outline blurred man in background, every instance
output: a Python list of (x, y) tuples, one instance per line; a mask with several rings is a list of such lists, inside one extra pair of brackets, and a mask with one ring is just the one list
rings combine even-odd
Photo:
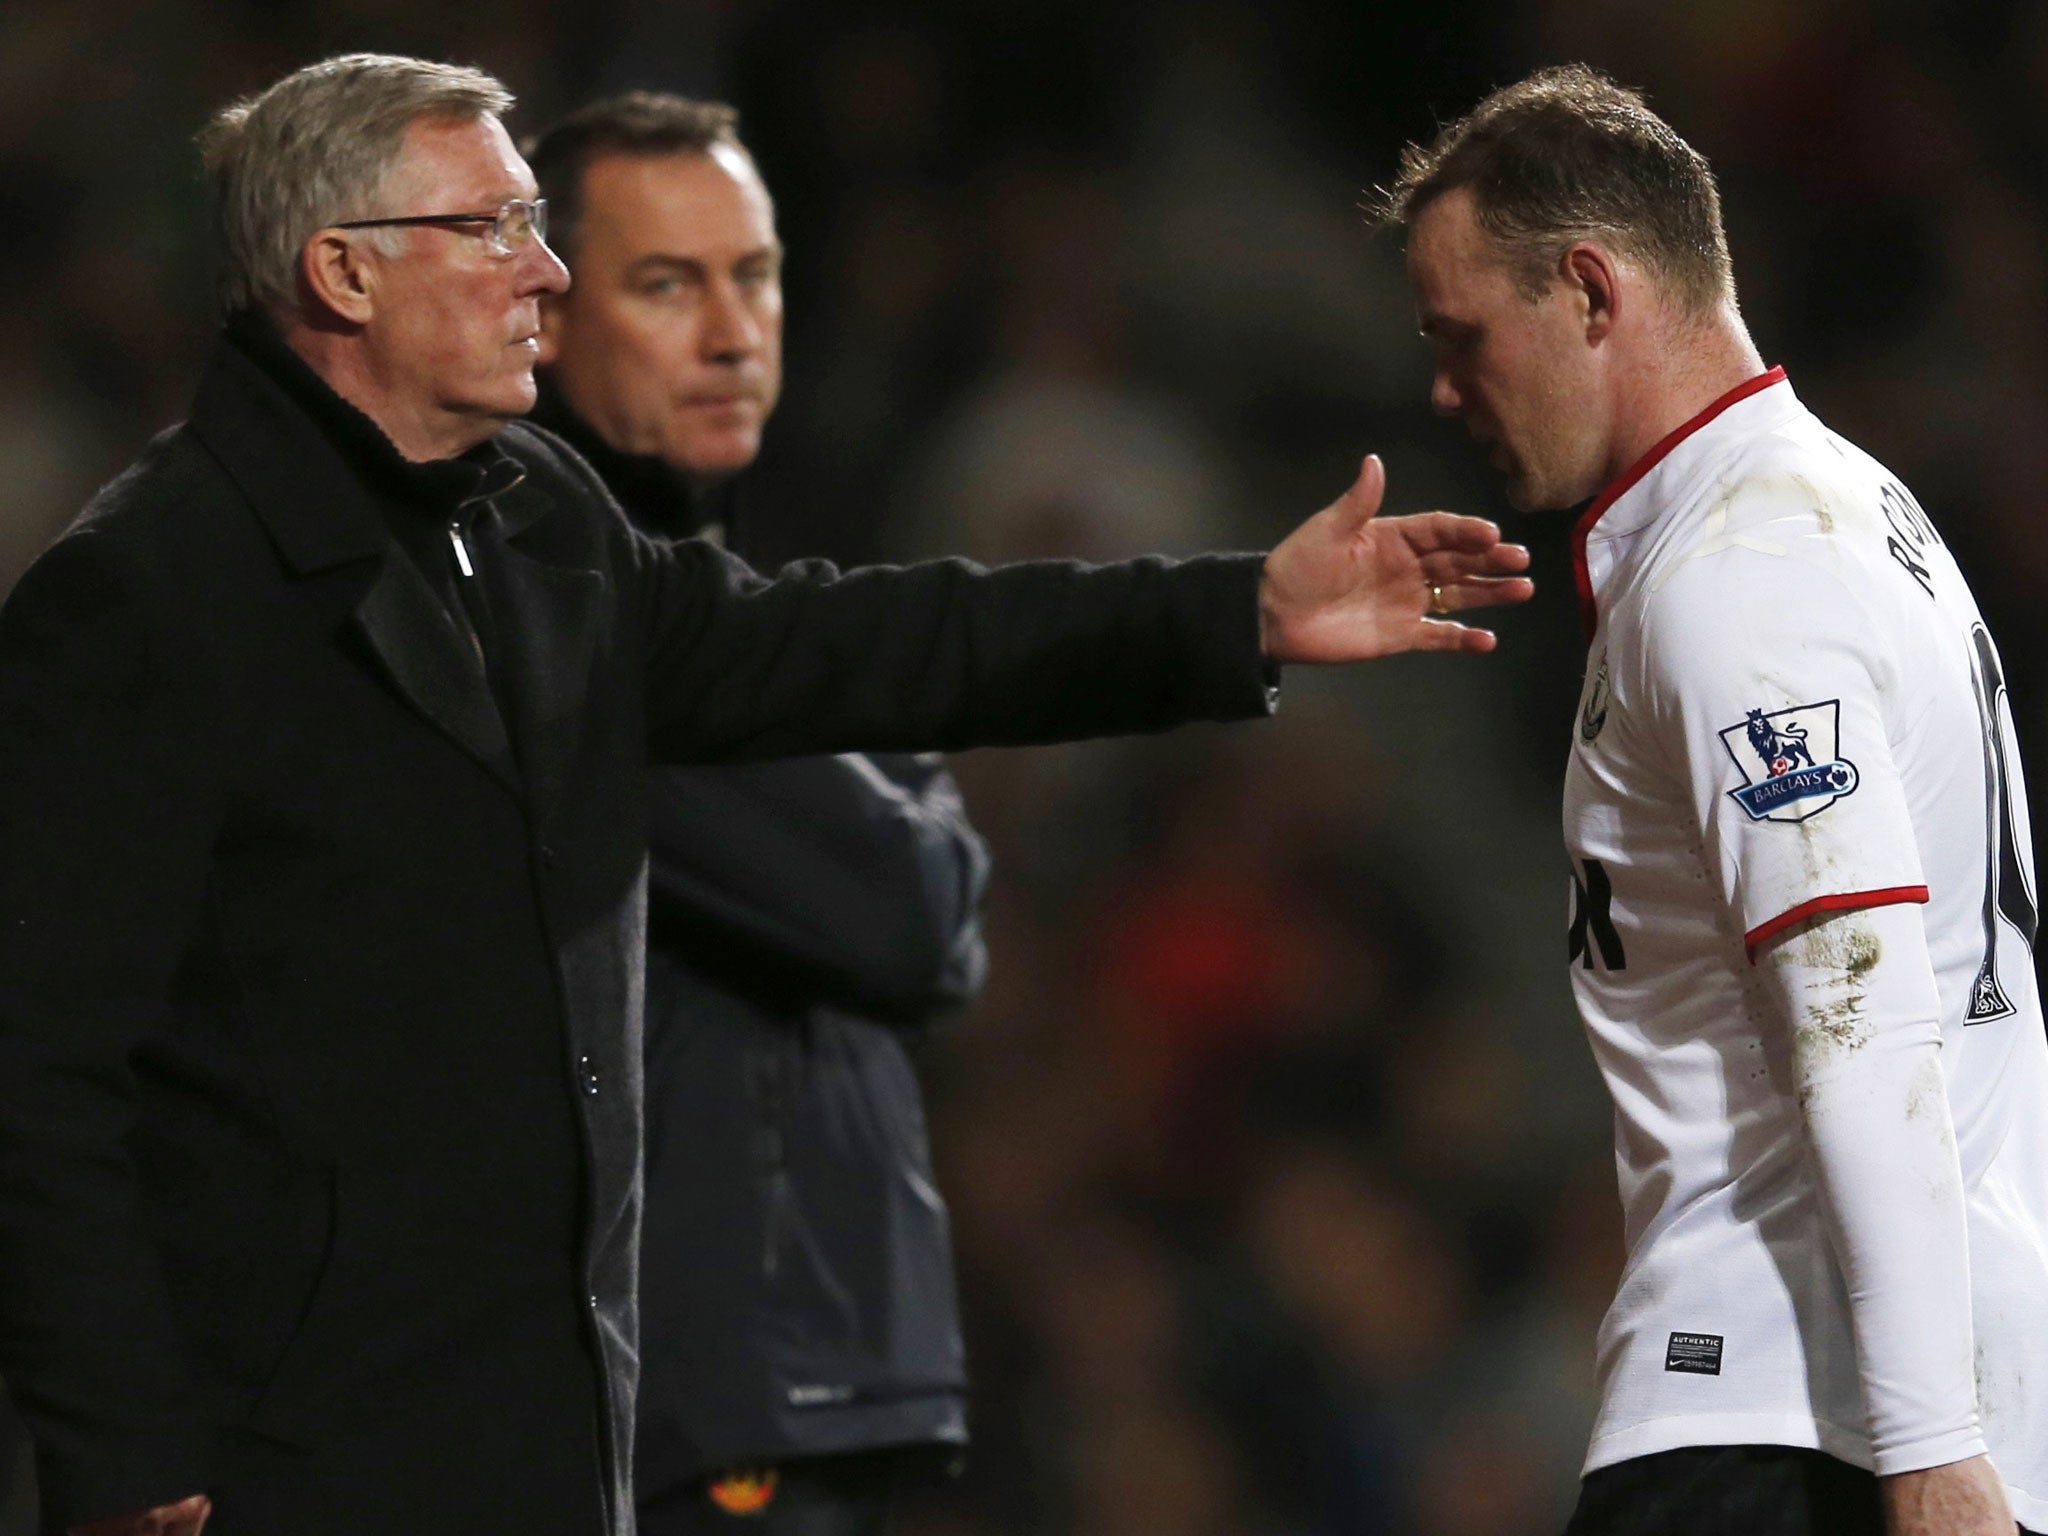
[(1564, 795), (1574, 885), (1570, 975), (1615, 1114), (1630, 1263), (1600, 1335), (1601, 1404), (1572, 1533), (1593, 1536), (1743, 1532), (1792, 1536), (2011, 1536), (2015, 1511), (2037, 1531), (2048, 1520), (2048, 1050), (2030, 954), (2037, 919), (2025, 800), (1997, 652), (1953, 559), (1903, 484), (1804, 410), (1781, 369), (1766, 370), (1738, 312), (1716, 186), (1706, 162), (1632, 94), (1576, 66), (1543, 72), (1495, 94), (1405, 158), (1386, 213), (1409, 230), (1408, 262), (1422, 328), (1437, 354), (1432, 402), (1488, 446), (1518, 508), (1561, 509), (1594, 498), (1574, 535), (1579, 593), (1591, 651)]
[[(987, 864), (949, 775), (933, 759), (848, 754), (729, 769), (654, 769), (650, 786), (651, 875), (647, 1004), (647, 1192), (640, 1283), (643, 1348), (635, 1474), (642, 1536), (738, 1529), (831, 1536), (884, 1531), (895, 1490), (965, 1440), (965, 1374), (945, 1207), (935, 1188), (908, 1039), (977, 990), (985, 963), (976, 912)], [(780, 251), (771, 199), (725, 105), (636, 92), (586, 106), (526, 146), (576, 283), (544, 309), (542, 394), (535, 415), (588, 458), (638, 527), (657, 537), (711, 536), (747, 553), (736, 474), (753, 462), (778, 393), (781, 363)]]

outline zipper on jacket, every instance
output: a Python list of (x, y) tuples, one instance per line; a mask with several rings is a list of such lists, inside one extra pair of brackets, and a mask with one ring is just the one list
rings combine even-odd
[(462, 582), (474, 580), (475, 568), (467, 544), (459, 514), (449, 522), (447, 530), (456, 568), (458, 586), (451, 608), (452, 615), (469, 640), (480, 667), (488, 677), (489, 663), (475, 617), (470, 610), (470, 604), (459, 589)]
[[(508, 460), (502, 460), (492, 468), (507, 471), (494, 482), (490, 473), (476, 491), (457, 506), (446, 528), (459, 582), (474, 580), (476, 572), (468, 545), (462, 516), (464, 512), (476, 507), (489, 505), (495, 497), (506, 493), (523, 483), (526, 477), (525, 470)], [(480, 664), (488, 673), (489, 665), (476, 619), (458, 592), (456, 605), (458, 621), (467, 632)]]
[(762, 1274), (773, 1279), (779, 1271), (780, 1249), (787, 1224), (791, 1199), (784, 1123), (786, 1118), (787, 1064), (779, 1055), (757, 1056), (750, 1064), (749, 1074), (760, 1117), (760, 1146), (766, 1173), (766, 1206), (763, 1223)]

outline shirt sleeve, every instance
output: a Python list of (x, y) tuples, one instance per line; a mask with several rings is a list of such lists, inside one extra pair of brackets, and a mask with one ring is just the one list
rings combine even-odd
[(1642, 642), (1652, 712), (1696, 807), (1706, 865), (1740, 923), (1751, 955), (1771, 938), (1814, 914), (1928, 900), (1926, 884), (1885, 721), (1899, 674), (1880, 625), (1836, 570), (1815, 560), (1740, 546), (1669, 569), (1649, 598)]
[(1943, 1465), (1986, 1453), (1977, 1413), (1965, 1196), (1943, 1073), (1938, 996), (1919, 915), (1906, 907), (1834, 913), (1767, 944), (1758, 965), (1772, 1025), (1786, 1033), (1804, 1132), (1821, 1197), (1829, 1242), (1847, 1294), (1875, 1472), (1886, 1475)]
[(1256, 719), (1274, 710), (1271, 670), (1260, 649), (1257, 596), (1263, 556), (1220, 555), (1173, 561), (1154, 557), (1108, 565), (1036, 560), (986, 570), (960, 559), (840, 571), (823, 562), (798, 562), (767, 579), (700, 540), (661, 544), (635, 537), (625, 575), (635, 625), (645, 637), (650, 760), (660, 762), (752, 761), (821, 752), (954, 750), (1160, 731), (1194, 720)]
[(1658, 734), (1695, 805), (1704, 868), (1741, 928), (1766, 1001), (1763, 1028), (1781, 1031), (1795, 1069), (1797, 1101), (1832, 1253), (1846, 1288), (1876, 1471), (1890, 1475), (1981, 1454), (1971, 1362), (1970, 1293), (1963, 1195), (1942, 1072), (1938, 997), (1919, 916), (1899, 904), (1928, 900), (1918, 849), (1886, 722), (1903, 704), (1891, 638), (1854, 587), (1854, 570), (1800, 552), (1793, 536), (1755, 525), (1741, 541), (1653, 574), (1641, 654)]

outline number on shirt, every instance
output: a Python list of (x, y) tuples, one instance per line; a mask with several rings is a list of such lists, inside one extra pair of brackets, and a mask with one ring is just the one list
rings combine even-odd
[(1924, 556), (1926, 550), (1941, 543), (1931, 521), (1903, 485), (1893, 482), (1882, 487), (1880, 497), (1884, 516), (1891, 531), (1887, 538), (1887, 549), (1893, 560), (1915, 580), (1930, 599), (1934, 596), (1932, 577)]
[(2006, 688), (1998, 652), (1986, 628), (1980, 622), (1972, 626), (1973, 664), (1982, 727), (1986, 785), (1986, 872), (1983, 908), (1984, 956), (1971, 992), (1964, 1023), (1977, 1024), (2008, 1016), (2015, 1011), (1997, 974), (1998, 921), (2004, 919), (2032, 949), (2038, 928), (2038, 908), (2024, 859), (2013, 788), (2016, 779), (2007, 724)]

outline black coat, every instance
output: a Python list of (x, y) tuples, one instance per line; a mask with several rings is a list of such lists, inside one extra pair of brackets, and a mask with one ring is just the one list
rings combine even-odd
[(162, 436), (26, 574), (0, 613), (0, 1368), (37, 1437), (46, 1521), (55, 1527), (209, 1490), (219, 1536), (384, 1533), (567, 1536), (630, 1528), (625, 1472), (635, 1376), (645, 761), (947, 747), (1137, 730), (1266, 710), (1252, 559), (977, 572), (958, 562), (842, 576), (817, 566), (769, 584), (702, 542), (659, 546), (632, 533), (583, 462), (546, 434), (515, 424), (493, 440), (525, 478), (462, 513), (495, 638), (488, 678), (467, 632), (391, 534), (390, 493), (374, 462), (272, 370), (225, 342), (211, 359), (189, 423)]
[[(988, 863), (950, 777), (934, 758), (852, 754), (734, 767), (654, 768), (650, 781), (650, 948), (646, 992), (647, 1162), (641, 1257), (642, 1357), (635, 1480), (643, 1506), (676, 1495), (714, 1469), (885, 1447), (958, 1445), (966, 1439), (966, 1375), (946, 1209), (933, 1175), (921, 1096), (906, 1039), (978, 991), (987, 963), (977, 915)], [(677, 537), (716, 521), (742, 551), (746, 536), (733, 483), (705, 493), (659, 460), (614, 452), (548, 391), (536, 416), (583, 453), (639, 528)]]

